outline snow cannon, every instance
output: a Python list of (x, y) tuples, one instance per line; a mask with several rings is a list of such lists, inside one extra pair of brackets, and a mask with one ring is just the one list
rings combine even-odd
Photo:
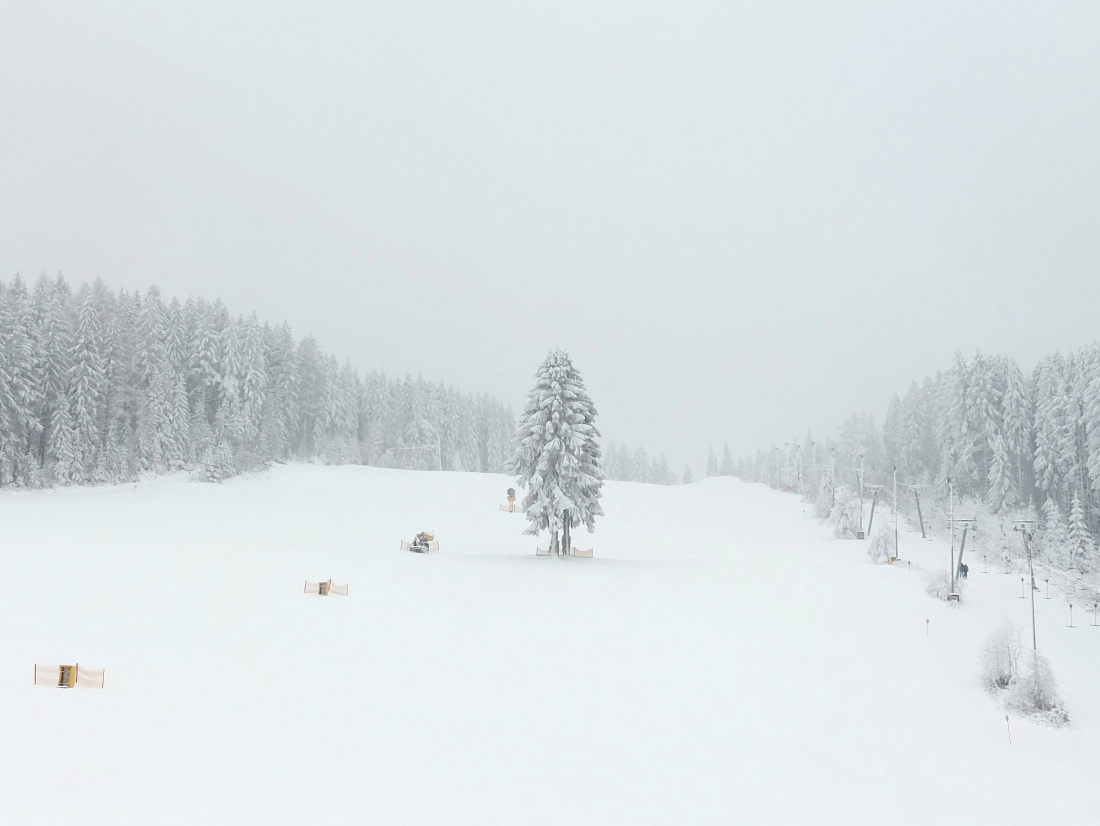
[(434, 532), (419, 532), (411, 542), (402, 540), (400, 548), (403, 551), (409, 551), (417, 553), (426, 553), (437, 552), (439, 549), (438, 542), (434, 536)]
[(522, 512), (521, 507), (516, 502), (516, 492), (514, 488), (509, 488), (507, 491), (507, 504), (500, 506), (500, 510), (506, 512)]
[(330, 580), (317, 582), (309, 581), (305, 582), (304, 593), (325, 596), (334, 595), (343, 596), (347, 596), (349, 591), (349, 584), (337, 584)]
[(78, 664), (70, 665), (35, 665), (34, 685), (67, 688), (104, 688), (105, 669), (89, 669)]

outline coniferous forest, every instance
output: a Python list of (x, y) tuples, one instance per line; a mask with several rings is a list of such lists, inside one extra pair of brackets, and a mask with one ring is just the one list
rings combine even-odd
[(111, 483), (133, 480), (143, 474), (188, 468), (198, 478), (214, 481), (288, 459), (419, 469), (500, 472), (514, 427), (509, 407), (487, 395), (473, 395), (419, 378), (392, 378), (375, 371), (362, 378), (351, 365), (323, 352), (312, 336), (297, 341), (286, 323), (276, 326), (232, 314), (220, 301), (164, 299), (153, 286), (144, 295), (110, 291), (101, 281), (72, 289), (62, 276), (40, 278), (30, 290), (18, 275), (0, 287), (0, 487)]
[(834, 438), (815, 442), (810, 435), (738, 461), (735, 472), (742, 478), (818, 495), (824, 486), (856, 488), (861, 462), (865, 486), (882, 486), (892, 494), (894, 468), (904, 496), (899, 496), (899, 510), (916, 516), (914, 491), (922, 498), (927, 526), (943, 529), (951, 497), (959, 505), (955, 515), (979, 514), (979, 535), (995, 536), (990, 546), (1005, 545), (1014, 525), (1031, 521), (1037, 527), (1033, 550), (1052, 567), (1084, 574), (1097, 572), (1100, 561), (1094, 538), (1100, 528), (1100, 343), (1075, 353), (1045, 355), (1028, 377), (1013, 358), (978, 353), (970, 360), (957, 353), (951, 368), (910, 386), (906, 394), (891, 399), (881, 430), (870, 416), (852, 416)]

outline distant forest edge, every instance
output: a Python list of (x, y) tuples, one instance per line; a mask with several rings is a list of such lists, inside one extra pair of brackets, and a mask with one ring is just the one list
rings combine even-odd
[(100, 280), (72, 291), (61, 275), (41, 278), (29, 292), (19, 276), (0, 286), (0, 484), (33, 487), (57, 484), (117, 483), (136, 479), (142, 474), (189, 468), (200, 478), (215, 480), (287, 459), (418, 469), (499, 472), (508, 453), (515, 423), (509, 406), (485, 394), (474, 395), (416, 378), (395, 379), (376, 371), (361, 378), (351, 365), (321, 351), (312, 335), (296, 342), (287, 323), (276, 326), (231, 314), (220, 301), (163, 299), (155, 286), (143, 295), (109, 291)]
[(854, 416), (843, 425), (837, 438), (817, 442), (810, 436), (745, 457), (735, 464), (735, 473), (744, 479), (792, 489), (820, 499), (842, 486), (857, 488), (861, 454), (865, 485), (882, 485), (889, 502), (895, 466), (902, 493), (898, 510), (911, 514), (919, 490), (926, 524), (945, 530), (950, 482), (954, 483), (956, 517), (978, 515), (978, 536), (989, 550), (1004, 551), (1012, 540), (1013, 526), (1020, 520), (1032, 520), (1039, 526), (1033, 551), (1052, 567), (1081, 574), (1100, 571), (1100, 560), (1094, 539), (1100, 526), (1100, 343), (1074, 353), (1046, 355), (1028, 378), (1012, 358), (978, 353), (970, 360), (957, 353), (951, 368), (910, 386), (906, 395), (892, 398), (881, 430), (870, 416)]
[[(73, 291), (62, 276), (39, 278), (31, 291), (17, 274), (8, 285), (0, 280), (0, 486), (42, 487), (54, 485), (111, 484), (135, 480), (143, 474), (189, 469), (197, 479), (215, 481), (287, 460), (427, 470), (499, 472), (510, 455), (515, 423), (511, 407), (486, 394), (471, 394), (417, 377), (391, 378), (376, 370), (361, 378), (351, 365), (321, 351), (314, 336), (296, 341), (288, 324), (259, 323), (255, 315), (233, 317), (221, 301), (164, 299), (154, 285), (145, 294), (110, 291), (100, 280)], [(641, 447), (632, 452), (611, 442), (605, 466), (609, 478), (664, 484), (676, 482), (663, 456), (651, 460)]]

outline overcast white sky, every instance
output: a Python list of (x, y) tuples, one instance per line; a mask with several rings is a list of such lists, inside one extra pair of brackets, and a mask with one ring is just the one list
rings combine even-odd
[(1100, 298), (1100, 3), (554, 2), (241, 3), (35, 2), (0, 4), (0, 273), (34, 278), (43, 271), (135, 290), (156, 283), (166, 295), (221, 297), (232, 311), (282, 321), (362, 368), (417, 373), (522, 404), (537, 365), (554, 344), (570, 350), (600, 410), (605, 437), (642, 445), (701, 471), (708, 443), (742, 452), (834, 428), (853, 411), (883, 415), (890, 395), (949, 363), (954, 350), (1011, 353), (1029, 370), (1046, 351), (1074, 349), (1095, 339)]

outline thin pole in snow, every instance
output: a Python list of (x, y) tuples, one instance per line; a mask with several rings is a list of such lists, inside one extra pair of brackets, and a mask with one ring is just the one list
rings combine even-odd
[(1023, 576), (1020, 577), (1021, 587), (1021, 594), (1019, 598), (1024, 599), (1026, 598), (1024, 588), (1024, 582), (1025, 580)]
[(930, 637), (930, 619), (926, 619), (926, 637)]
[[(1032, 536), (1028, 526), (1034, 523), (1030, 520), (1020, 520), (1013, 529), (1020, 531), (1024, 542), (1029, 568), (1031, 591), (1031, 607), (1033, 638), (1033, 649), (1037, 655), (1036, 615), (1035, 614), (1035, 592), (1036, 590), (1032, 551), (1030, 543)], [(1021, 583), (1023, 589), (1023, 577), (1021, 577)]]
[(864, 478), (864, 453), (859, 454), (860, 465), (858, 481), (859, 485), (859, 493), (861, 509), (860, 511), (859, 528), (859, 532), (863, 534), (863, 510), (864, 488), (863, 480)]
[(1008, 733), (1008, 737), (1009, 745), (1012, 745), (1011, 734), (1010, 723), (1010, 719), (1008, 713), (1005, 716), (1006, 725)]
[(895, 545), (894, 553), (895, 557), (900, 556), (898, 542), (898, 511), (897, 488), (897, 468), (895, 464), (893, 468), (893, 502)]
[(1098, 626), (1097, 618), (1098, 610), (1100, 610), (1100, 602), (1096, 602), (1094, 605), (1094, 619), (1093, 626)]
[(1077, 627), (1073, 623), (1073, 604), (1069, 602), (1069, 625), (1066, 627), (1072, 628)]
[(956, 590), (955, 575), (955, 525), (953, 512), (954, 500), (954, 488), (955, 482), (953, 477), (948, 478), (950, 497), (950, 515), (951, 525), (950, 534), (951, 556), (951, 572), (950, 593), (954, 594)]
[(1044, 598), (1045, 599), (1050, 599), (1049, 590), (1049, 578), (1048, 576), (1045, 580), (1046, 586), (1046, 592)]

